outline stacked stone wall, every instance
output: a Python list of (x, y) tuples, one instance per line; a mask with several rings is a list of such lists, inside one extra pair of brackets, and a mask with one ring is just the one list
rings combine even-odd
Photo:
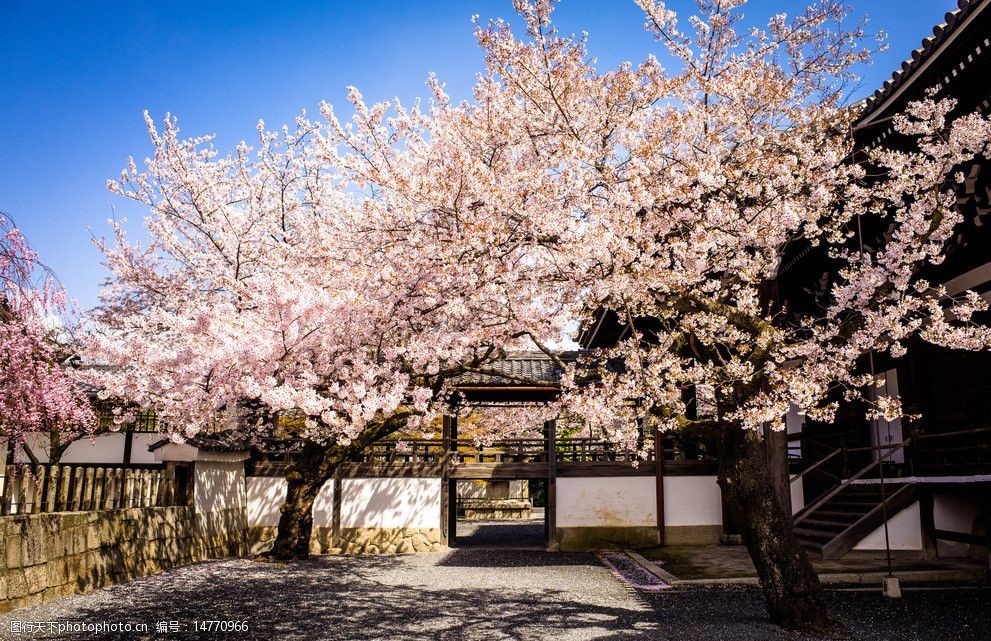
[(62, 512), (0, 517), (0, 613), (33, 605), (159, 572), (175, 567), (207, 559), (246, 555), (246, 519), (243, 507), (197, 514), (191, 506), (140, 508), (87, 512)]

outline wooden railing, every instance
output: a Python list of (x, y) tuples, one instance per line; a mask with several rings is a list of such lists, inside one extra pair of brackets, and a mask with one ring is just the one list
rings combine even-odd
[(176, 505), (183, 498), (178, 495), (175, 478), (171, 470), (146, 468), (142, 469), (97, 466), (21, 465), (8, 465), (2, 478), (2, 491), (0, 495), (0, 514), (7, 515), (52, 512), (105, 510)]
[(843, 480), (834, 487), (813, 501), (809, 502), (793, 516), (793, 524), (798, 525), (813, 512), (838, 494), (845, 488), (879, 467), (886, 459), (890, 459), (895, 453), (909, 445), (911, 440), (907, 438), (905, 442), (889, 445), (847, 449), (847, 451), (856, 451), (887, 450), (886, 454), (879, 454), (879, 458)]
[(926, 433), (920, 430), (913, 430), (912, 437), (915, 444), (909, 460), (913, 474), (930, 476), (991, 473), (991, 428), (974, 428), (942, 432)]
[[(499, 440), (486, 445), (469, 438), (456, 438), (446, 442), (442, 439), (391, 439), (374, 443), (352, 462), (359, 463), (438, 463), (444, 460), (446, 454), (451, 462), (477, 464), (527, 463), (548, 463), (548, 444), (545, 438), (523, 438)], [(602, 439), (578, 437), (555, 439), (555, 462), (561, 463), (634, 462), (637, 454), (617, 446), (614, 442)], [(251, 463), (248, 471), (249, 475), (281, 475), (287, 463), (295, 457), (302, 444), (298, 439), (281, 439), (261, 447), (262, 456)], [(711, 462), (715, 460), (708, 443), (669, 436), (664, 439), (664, 458), (669, 461)], [(653, 448), (647, 448), (645, 461), (653, 461), (655, 457)]]

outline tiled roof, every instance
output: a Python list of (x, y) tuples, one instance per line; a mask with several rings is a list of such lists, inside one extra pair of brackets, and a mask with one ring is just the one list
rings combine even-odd
[[(198, 434), (185, 440), (185, 443), (205, 451), (220, 452), (232, 452), (247, 451), (255, 443), (252, 438), (242, 433), (230, 430), (225, 430), (220, 432), (205, 434)], [(147, 450), (154, 451), (173, 442), (169, 438), (164, 438), (149, 445)]]
[[(556, 387), (563, 372), (548, 356), (540, 352), (511, 352), (503, 359), (478, 368), (480, 372), (470, 372), (459, 375), (454, 382), (454, 387), (495, 386), (531, 386)], [(566, 352), (561, 355), (561, 361), (568, 362), (577, 358), (577, 352)]]
[(958, 0), (957, 9), (947, 12), (944, 17), (944, 22), (933, 27), (933, 34), (923, 39), (920, 47), (914, 50), (911, 54), (882, 86), (864, 101), (864, 109), (862, 118), (866, 117), (881, 105), (912, 77), (931, 57), (937, 49), (951, 37), (971, 15), (982, 9), (990, 0)]

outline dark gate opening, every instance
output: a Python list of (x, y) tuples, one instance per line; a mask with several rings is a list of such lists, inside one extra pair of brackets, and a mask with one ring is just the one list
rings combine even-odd
[(464, 548), (547, 549), (546, 493), (547, 479), (512, 479), (508, 480), (476, 479), (459, 479), (452, 482), (452, 497), (458, 497), (451, 501), (451, 547)]

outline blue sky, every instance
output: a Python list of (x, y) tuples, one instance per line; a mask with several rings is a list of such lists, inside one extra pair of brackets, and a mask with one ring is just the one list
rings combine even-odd
[[(405, 101), (425, 94), (424, 79), (434, 71), (455, 98), (467, 97), (482, 58), (472, 36), (471, 16), (511, 18), (511, 0), (260, 2), (50, 2), (27, 0), (0, 0), (0, 210), (10, 213), (28, 238), (84, 308), (93, 305), (104, 273), (91, 238), (108, 234), (107, 218), (127, 215), (130, 230), (139, 226), (143, 210), (105, 191), (106, 179), (117, 176), (130, 154), (141, 160), (150, 150), (142, 119), (143, 109), (159, 120), (166, 111), (177, 115), (184, 135), (217, 134), (217, 147), (226, 151), (242, 139), (252, 140), (259, 117), (272, 128), (290, 121), (302, 108), (315, 115), (320, 100), (329, 100), (344, 114), (346, 86), (357, 85), (368, 101), (399, 97)], [(603, 69), (625, 60), (639, 61), (657, 46), (642, 28), (643, 16), (631, 0), (562, 0), (555, 19), (562, 32), (589, 31), (591, 51)], [(877, 88), (954, 4), (955, 0), (852, 0), (856, 15), (869, 14), (872, 28), (888, 32), (890, 50), (878, 56), (873, 67), (865, 69), (861, 96)], [(800, 9), (805, 3), (792, 0), (752, 0), (746, 8), (748, 20)], [(695, 6), (691, 0), (671, 0), (670, 7), (686, 15)]]

